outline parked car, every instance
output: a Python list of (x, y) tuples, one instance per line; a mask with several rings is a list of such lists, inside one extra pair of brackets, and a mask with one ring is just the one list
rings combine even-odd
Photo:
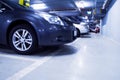
[(74, 24), (74, 26), (78, 28), (80, 30), (80, 34), (83, 35), (89, 34), (89, 25), (86, 23), (82, 22), (79, 24)]
[(90, 32), (96, 33), (100, 33), (100, 28), (99, 24), (93, 23), (89, 23), (89, 28)]
[(95, 28), (91, 27), (90, 28), (90, 32), (96, 33), (100, 33), (100, 28), (98, 27), (93, 27)]
[[(69, 24), (63, 20), (62, 19), (61, 17), (51, 14), (44, 12), (43, 12), (38, 8), (40, 7), (35, 8), (36, 6), (36, 4), (34, 3), (30, 5), (27, 4), (27, 6), (21, 5), (17, 2), (19, 0), (0, 0), (0, 26), (0, 44), (2, 44), (10, 46), (12, 49), (21, 54), (28, 54), (32, 53), (40, 46), (47, 46), (60, 45), (68, 43), (74, 41), (77, 37), (77, 31), (75, 27), (71, 24)], [(37, 1), (37, 5), (39, 4)]]

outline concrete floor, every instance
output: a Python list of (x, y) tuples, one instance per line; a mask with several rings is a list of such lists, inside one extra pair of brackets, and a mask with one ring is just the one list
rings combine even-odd
[(9, 49), (2, 47), (0, 49), (0, 80), (120, 80), (120, 43), (118, 43), (105, 37), (99, 35), (93, 34), (92, 35), (84, 37), (78, 39), (72, 43), (56, 48), (46, 48), (39, 51), (39, 52), (32, 55), (19, 55), (15, 53)]

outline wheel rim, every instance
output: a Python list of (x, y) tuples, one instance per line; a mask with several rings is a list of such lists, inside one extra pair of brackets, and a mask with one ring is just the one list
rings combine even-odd
[(20, 51), (26, 51), (30, 49), (32, 45), (33, 41), (31, 34), (29, 33), (30, 32), (25, 29), (18, 29), (18, 30), (14, 32), (12, 38), (12, 42), (15, 48)]

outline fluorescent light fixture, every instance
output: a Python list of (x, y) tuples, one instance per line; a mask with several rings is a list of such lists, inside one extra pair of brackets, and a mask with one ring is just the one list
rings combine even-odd
[(87, 11), (88, 16), (89, 15), (93, 13), (91, 11)]
[(84, 6), (83, 1), (76, 1), (75, 3), (78, 8), (84, 8)]
[(78, 8), (83, 8), (91, 6), (93, 6), (93, 3), (85, 1), (76, 1), (75, 4), (76, 4)]
[(31, 7), (36, 10), (45, 9), (49, 7), (44, 3), (40, 3), (42, 4), (32, 4)]

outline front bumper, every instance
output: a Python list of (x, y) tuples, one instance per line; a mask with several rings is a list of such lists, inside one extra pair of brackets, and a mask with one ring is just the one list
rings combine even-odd
[(46, 29), (39, 30), (39, 45), (42, 46), (58, 45), (59, 45), (72, 42), (73, 41), (77, 38), (78, 34), (78, 32), (74, 26), (66, 26), (54, 25), (50, 25), (52, 26)]

